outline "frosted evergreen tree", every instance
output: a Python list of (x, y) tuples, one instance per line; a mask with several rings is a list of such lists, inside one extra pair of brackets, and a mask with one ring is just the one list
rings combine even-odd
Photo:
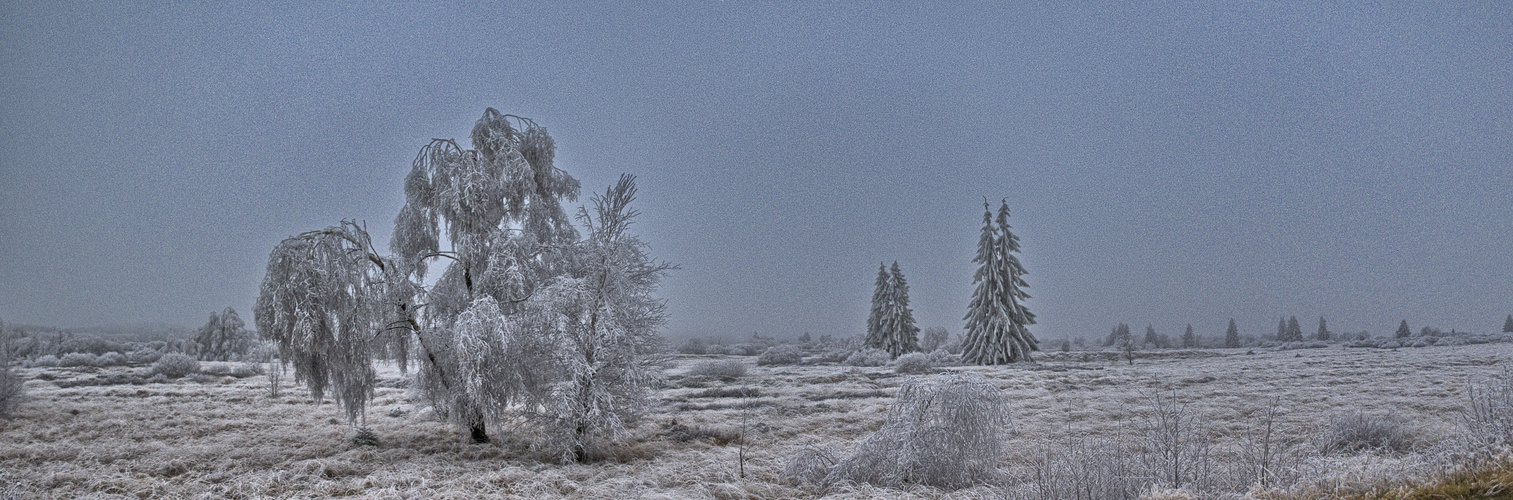
[(1184, 333), (1181, 338), (1182, 348), (1193, 348), (1198, 347), (1198, 340), (1191, 324), (1187, 324)]
[(1038, 349), (1038, 341), (1028, 330), (1027, 326), (1035, 323), (1035, 316), (1025, 308), (1022, 302), (1030, 297), (1023, 289), (1029, 286), (1022, 277), (1026, 272), (1014, 254), (1019, 251), (1018, 238), (1011, 232), (1008, 223), (1009, 211), (1005, 199), (998, 212), (996, 223), (986, 201), (982, 229), (977, 254), (973, 261), (980, 265), (974, 276), (975, 288), (966, 318), (967, 324), (962, 361), (971, 364), (991, 365), (1031, 360), (1031, 352)]
[(242, 359), (252, 347), (253, 341), (252, 334), (245, 329), (245, 324), (233, 308), (228, 307), (219, 313), (211, 313), (207, 323), (198, 330), (194, 339), (199, 359), (211, 361), (230, 361)]
[(889, 289), (891, 278), (884, 263), (880, 262), (874, 288), (874, 293), (872, 297), (871, 308), (867, 322), (867, 332), (864, 342), (864, 346), (879, 349), (886, 344), (885, 338), (887, 334), (882, 328), (882, 319), (892, 294)]
[(1326, 341), (1330, 340), (1331, 335), (1328, 330), (1325, 318), (1321, 316), (1319, 320), (1318, 330), (1315, 335), (1315, 339)]
[(1395, 338), (1407, 338), (1412, 335), (1411, 330), (1407, 324), (1406, 320), (1403, 319), (1395, 333)]
[[(418, 361), (417, 386), (439, 413), (479, 442), (487, 442), (487, 422), (521, 422), (559, 456), (579, 460), (618, 439), (623, 429), (648, 407), (647, 393), (660, 374), (647, 366), (663, 316), (662, 304), (650, 295), (670, 266), (650, 260), (644, 243), (626, 231), (637, 212), (628, 207), (635, 194), (634, 178), (626, 176), (577, 214), (589, 234), (582, 239), (561, 204), (577, 198), (579, 182), (552, 164), (554, 145), (545, 129), (526, 119), (487, 109), (472, 131), (472, 149), (463, 150), (454, 140), (436, 139), (421, 149), (404, 184), (406, 203), (396, 218), (390, 256), (379, 255), (365, 229), (352, 222), (286, 239), (273, 251), (255, 312), (260, 333), (277, 344), (281, 355), (317, 399), (330, 392), (355, 422), (373, 394), (373, 357), (393, 357), (402, 369)], [(446, 265), (437, 279), (427, 279), (427, 271), (439, 260)], [(451, 246), (442, 251), (442, 235)]]
[(906, 353), (918, 351), (918, 334), (920, 329), (916, 326), (909, 303), (907, 282), (896, 261), (892, 264), (889, 274), (887, 287), (889, 296), (880, 322), (883, 333), (883, 344), (879, 347), (895, 358)]
[(1160, 337), (1154, 329), (1153, 326), (1148, 324), (1147, 328), (1145, 332), (1144, 343), (1147, 346), (1159, 348), (1165, 347)]
[(1513, 333), (1513, 314), (1510, 314), (1505, 321), (1503, 328), (1503, 332), (1508, 333)]
[(1280, 317), (1279, 320), (1276, 337), (1277, 340), (1282, 341), (1287, 341), (1287, 328), (1286, 317)]
[(1231, 318), (1228, 325), (1225, 336), (1224, 345), (1227, 348), (1236, 348), (1241, 346), (1240, 336), (1238, 330), (1235, 320)]
[(1304, 339), (1299, 322), (1295, 316), (1288, 317), (1286, 328), (1286, 341), (1303, 341)]
[(1111, 334), (1104, 343), (1105, 346), (1121, 347), (1129, 344), (1133, 344), (1132, 335), (1128, 325), (1124, 323), (1119, 323), (1111, 330)]

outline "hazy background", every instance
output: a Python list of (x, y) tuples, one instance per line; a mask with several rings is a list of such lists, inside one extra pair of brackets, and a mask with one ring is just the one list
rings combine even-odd
[(150, 322), (196, 326), (228, 304), (249, 318), (270, 249), (284, 237), (351, 218), (364, 220), (383, 246), (402, 201), (401, 180), (417, 150), (432, 137), (464, 137), (485, 107), (534, 118), (554, 135), (560, 166), (584, 182), (584, 200), (624, 171), (641, 176), (640, 230), (658, 256), (683, 266), (664, 285), (673, 335), (860, 334), (878, 261), (901, 263), (920, 325), (962, 329), (984, 197), (1009, 201), (1042, 337), (1103, 336), (1118, 321), (1177, 335), (1185, 322), (1212, 337), (1234, 316), (1246, 336), (1273, 332), (1279, 315), (1296, 315), (1310, 334), (1323, 314), (1334, 330), (1390, 334), (1397, 323), (1492, 332), (1513, 309), (1513, 6), (1500, 2), (1399, 5), (1212, 3), (1058, 7), (986, 4), (556, 4), (498, 8), (420, 4), (120, 4), (0, 1), (0, 320), (66, 326)]

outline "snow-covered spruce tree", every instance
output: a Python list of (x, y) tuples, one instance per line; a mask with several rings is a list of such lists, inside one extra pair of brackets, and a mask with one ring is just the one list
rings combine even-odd
[(1403, 319), (1395, 333), (1395, 338), (1409, 338), (1412, 334), (1411, 330), (1407, 324), (1406, 320)]
[(239, 360), (246, 356), (253, 346), (252, 334), (246, 330), (244, 322), (232, 307), (228, 307), (219, 313), (212, 313), (207, 323), (197, 331), (194, 341), (199, 359), (210, 361), (228, 361)]
[(1502, 332), (1506, 333), (1513, 333), (1513, 314), (1510, 314), (1505, 321)]
[(1184, 333), (1181, 338), (1182, 348), (1193, 348), (1198, 347), (1198, 340), (1191, 324), (1187, 324)]
[(1295, 316), (1288, 317), (1286, 328), (1286, 341), (1303, 341), (1304, 339), (1300, 324)]
[(1325, 318), (1321, 316), (1319, 320), (1319, 324), (1317, 332), (1315, 334), (1315, 339), (1318, 340), (1326, 341), (1330, 340), (1331, 335), (1330, 335)]
[(1235, 320), (1231, 317), (1226, 332), (1224, 342), (1224, 347), (1229, 348), (1236, 348), (1241, 346), (1240, 337)]
[(1286, 317), (1280, 317), (1279, 320), (1276, 337), (1276, 340), (1283, 341), (1287, 341), (1287, 330)]
[(880, 322), (884, 333), (884, 344), (880, 347), (895, 359), (903, 354), (918, 351), (918, 334), (920, 330), (916, 324), (909, 306), (908, 287), (907, 282), (896, 261), (890, 268), (888, 284), (889, 298)]
[(1111, 347), (1121, 347), (1132, 343), (1132, 335), (1127, 323), (1118, 323), (1111, 331), (1109, 337), (1105, 340), (1104, 345)]
[(975, 288), (966, 318), (967, 326), (963, 346), (963, 363), (990, 365), (1032, 360), (1030, 352), (1038, 350), (1038, 342), (1026, 327), (1035, 323), (1035, 316), (1021, 303), (1030, 297), (1023, 289), (1029, 286), (1022, 277), (1026, 272), (1014, 254), (1019, 251), (1018, 239), (1010, 230), (1008, 223), (1009, 211), (1004, 199), (995, 220), (987, 202), (984, 203), (984, 223), (976, 256), (972, 262), (980, 264), (974, 276)]
[(880, 349), (886, 344), (885, 338), (887, 334), (882, 327), (882, 320), (885, 310), (892, 295), (889, 287), (891, 280), (885, 264), (880, 261), (878, 273), (875, 283), (867, 325), (866, 336), (862, 345), (869, 348)]
[(1154, 329), (1153, 326), (1148, 324), (1143, 343), (1150, 348), (1162, 348), (1166, 347), (1161, 338)]

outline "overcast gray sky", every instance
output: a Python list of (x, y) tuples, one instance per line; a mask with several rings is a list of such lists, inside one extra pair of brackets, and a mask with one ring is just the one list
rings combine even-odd
[(1334, 329), (1389, 334), (1398, 322), (1491, 332), (1513, 308), (1513, 5), (1503, 1), (1388, 4), (1212, 2), (1054, 6), (989, 3), (529, 3), (509, 8), (430, 4), (0, 2), (0, 320), (71, 327), (144, 321), (196, 325), (228, 304), (248, 315), (270, 251), (281, 238), (350, 218), (364, 220), (383, 246), (403, 200), (401, 180), (418, 148), (434, 137), (464, 137), (485, 107), (534, 118), (556, 138), (559, 164), (594, 193), (625, 171), (641, 176), (640, 230), (658, 256), (683, 266), (664, 285), (672, 334), (775, 335), (861, 333), (878, 261), (901, 263), (920, 325), (962, 329), (984, 197), (1009, 200), (1042, 337), (1102, 336), (1118, 321), (1175, 335), (1188, 322), (1202, 335), (1219, 335), (1232, 316), (1246, 335), (1273, 332), (1279, 315), (1297, 315), (1309, 331), (1323, 314)]

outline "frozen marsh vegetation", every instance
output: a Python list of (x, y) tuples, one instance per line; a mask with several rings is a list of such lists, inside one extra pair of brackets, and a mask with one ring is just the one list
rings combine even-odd
[[(1134, 364), (1075, 352), (1046, 354), (1038, 365), (942, 367), (946, 375), (906, 376), (887, 366), (857, 367), (840, 364), (758, 365), (754, 356), (684, 355), (673, 359), (645, 417), (627, 431), (626, 444), (598, 461), (563, 465), (532, 448), (523, 428), (498, 428), (491, 443), (474, 444), (433, 413), (394, 365), (381, 363), (367, 422), (377, 446), (353, 443), (359, 426), (349, 425), (339, 404), (317, 404), (301, 389), (270, 396), (266, 378), (208, 375), (231, 363), (205, 362), (202, 376), (134, 385), (70, 384), (120, 374), (147, 376), (151, 364), (110, 367), (15, 367), (29, 396), (0, 427), (0, 496), (206, 497), (531, 498), (1133, 498), (1161, 493), (1174, 498), (1314, 498), (1383, 492), (1428, 479), (1478, 457), (1470, 452), (1507, 445), (1513, 389), (1506, 381), (1513, 343), (1401, 350), (1355, 349), (1165, 351), (1138, 358)], [(807, 453), (812, 476), (865, 449), (868, 439), (886, 427), (907, 383), (934, 383), (952, 377), (971, 377), (1000, 390), (1012, 424), (999, 434), (1000, 459), (993, 461), (992, 477), (956, 490), (891, 479), (881, 481), (792, 481), (794, 459)], [(689, 372), (708, 363), (743, 367), (744, 374), (728, 380)]]

